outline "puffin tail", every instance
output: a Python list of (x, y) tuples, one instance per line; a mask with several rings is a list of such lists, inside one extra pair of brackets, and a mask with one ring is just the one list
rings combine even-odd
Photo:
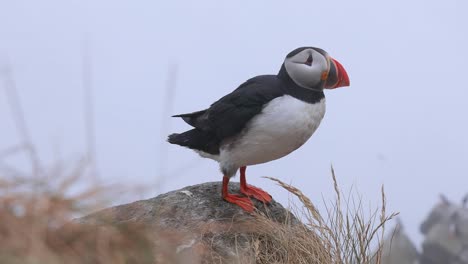
[(191, 149), (202, 151), (207, 153), (215, 155), (219, 154), (219, 147), (220, 143), (218, 139), (211, 133), (203, 131), (196, 128), (191, 130), (181, 133), (180, 134), (176, 133), (169, 135), (167, 140), (169, 143), (187, 147)]
[(179, 117), (183, 119), (186, 123), (194, 127), (198, 127), (199, 118), (203, 116), (206, 112), (208, 110), (201, 110), (203, 111), (199, 111), (191, 113), (175, 115), (171, 116), (174, 117)]

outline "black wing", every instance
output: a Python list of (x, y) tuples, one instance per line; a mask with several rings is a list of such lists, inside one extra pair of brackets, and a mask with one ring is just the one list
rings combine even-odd
[(284, 95), (282, 87), (282, 82), (274, 75), (264, 75), (250, 79), (241, 85), (231, 93), (223, 97), (211, 105), (208, 109), (188, 114), (177, 115), (177, 117), (182, 117), (187, 123), (200, 130), (215, 136), (219, 141), (235, 135), (239, 133), (254, 116), (260, 113), (265, 105), (272, 100), (277, 97)]

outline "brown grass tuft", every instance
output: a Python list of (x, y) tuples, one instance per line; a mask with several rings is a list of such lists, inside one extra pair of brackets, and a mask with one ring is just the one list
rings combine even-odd
[(80, 161), (67, 173), (57, 166), (42, 175), (24, 176), (2, 167), (0, 174), (0, 263), (16, 264), (43, 263), (53, 264), (58, 263), (152, 263), (152, 250), (150, 241), (147, 236), (143, 227), (134, 224), (122, 225), (92, 226), (79, 224), (69, 221), (74, 217), (88, 210), (101, 203), (104, 199), (103, 195), (105, 189), (98, 186), (87, 187), (82, 191), (76, 190), (83, 184), (79, 182), (87, 165)]
[[(324, 203), (327, 211), (325, 218), (309, 198), (298, 189), (277, 179), (270, 177), (265, 177), (276, 182), (299, 199), (303, 207), (301, 214), (305, 220), (305, 227), (301, 228), (285, 226), (279, 226), (272, 228), (268, 234), (268, 241), (259, 252), (259, 263), (340, 263), (347, 264), (358, 263), (362, 264), (381, 263), (384, 229), (387, 222), (399, 214), (397, 213), (386, 214), (386, 200), (383, 185), (381, 192), (381, 208), (376, 210), (366, 219), (361, 199), (350, 199), (345, 201), (345, 207), (342, 203), (342, 193), (339, 187), (334, 170), (330, 168), (332, 176), (336, 198), (333, 203)], [(274, 223), (268, 224), (269, 220), (264, 218), (264, 226), (270, 226)], [(275, 262), (268, 262), (272, 256), (276, 256)], [(274, 254), (268, 253), (273, 250)]]

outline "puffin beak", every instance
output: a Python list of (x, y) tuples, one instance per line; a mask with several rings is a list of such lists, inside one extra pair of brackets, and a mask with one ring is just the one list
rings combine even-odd
[(336, 60), (332, 58), (330, 58), (330, 70), (328, 74), (328, 77), (325, 83), (324, 88), (329, 89), (333, 89), (341, 87), (349, 86), (350, 84), (349, 78), (347, 73), (343, 66)]

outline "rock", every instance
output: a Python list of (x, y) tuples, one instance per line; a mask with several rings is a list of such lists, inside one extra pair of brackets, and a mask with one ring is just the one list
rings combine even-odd
[[(400, 220), (398, 219), (397, 224), (391, 232), (389, 232), (383, 243), (381, 262), (383, 264), (412, 264), (416, 263), (419, 257), (419, 254), (416, 247), (410, 239), (406, 233)], [(376, 259), (374, 259), (372, 263), (376, 263)]]
[(449, 264), (468, 264), (468, 210), (463, 202), (461, 205), (452, 202), (443, 196), (441, 196), (441, 201), (433, 207), (426, 219), (421, 225), (421, 232), (426, 235), (422, 245), (422, 252), (420, 262), (422, 264), (436, 264), (440, 263)]
[[(97, 225), (135, 223), (145, 225), (155, 241), (155, 252), (157, 263), (267, 263), (258, 261), (260, 251), (264, 251), (262, 243), (272, 243), (271, 239), (267, 241), (271, 234), (283, 228), (301, 228), (301, 234), (307, 233), (307, 228), (279, 203), (273, 200), (268, 206), (252, 198), (257, 209), (255, 214), (247, 213), (237, 206), (221, 200), (221, 182), (212, 182), (187, 187), (158, 196), (154, 198), (108, 208), (76, 220), (77, 223)], [(239, 193), (239, 184), (230, 183), (229, 190), (233, 193)], [(314, 238), (315, 234), (311, 233), (306, 236)], [(171, 257), (171, 262), (166, 261)]]
[(445, 196), (441, 195), (440, 197), (440, 201), (433, 207), (428, 215), (425, 220), (421, 223), (420, 228), (421, 233), (425, 235), (434, 227), (432, 226), (442, 223), (446, 223), (450, 222), (451, 216), (459, 209), (458, 205), (448, 200)]

